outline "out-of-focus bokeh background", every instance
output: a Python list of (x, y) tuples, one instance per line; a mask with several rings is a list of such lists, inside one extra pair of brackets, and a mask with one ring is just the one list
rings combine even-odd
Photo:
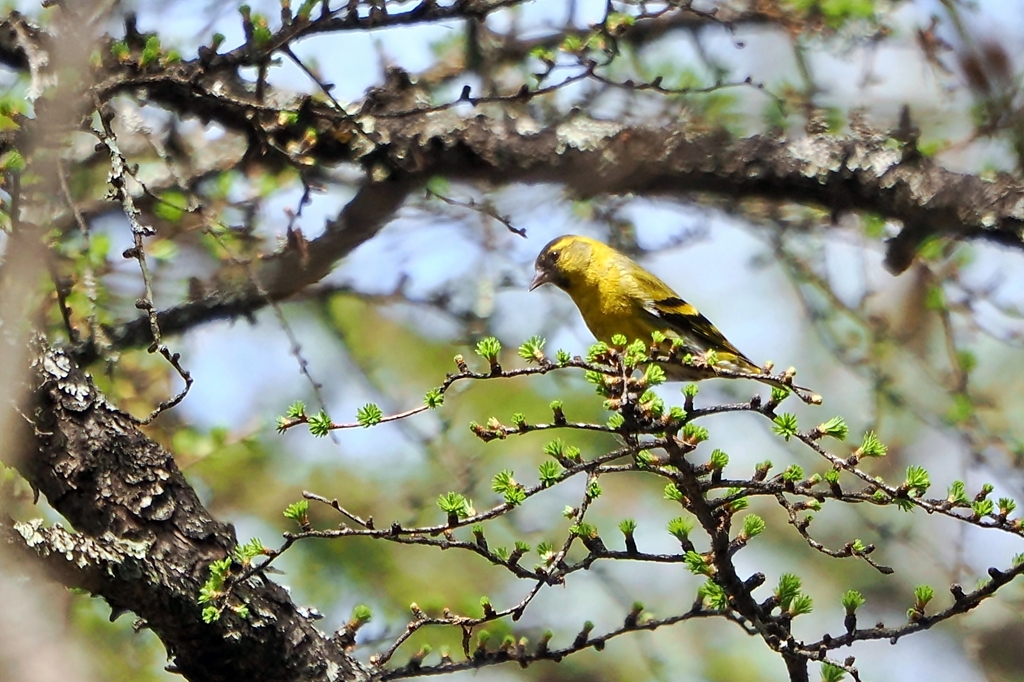
[[(803, 424), (843, 414), (855, 435), (873, 428), (890, 449), (873, 471), (897, 481), (910, 463), (927, 466), (935, 491), (963, 479), (969, 492), (992, 482), (996, 496), (1023, 499), (1024, 280), (1021, 254), (980, 243), (929, 242), (914, 267), (896, 278), (883, 269), (884, 240), (899, 228), (870, 215), (827, 216), (814, 207), (696, 195), (682, 201), (615, 196), (572, 198), (557, 185), (476, 186), (439, 177), (320, 283), (280, 307), (245, 319), (208, 323), (168, 342), (197, 381), (186, 399), (147, 430), (169, 448), (214, 515), (272, 547), (289, 524), (281, 511), (308, 489), (379, 523), (438, 523), (437, 495), (458, 490), (482, 509), (500, 501), (489, 482), (503, 468), (532, 483), (547, 439), (542, 433), (482, 444), (466, 424), (520, 412), (541, 418), (554, 398), (576, 419), (603, 421), (607, 414), (580, 375), (475, 384), (449, 394), (443, 408), (394, 423), (315, 438), (301, 429), (276, 434), (274, 421), (296, 399), (346, 422), (369, 401), (391, 414), (418, 405), (463, 353), (473, 364), (476, 340), (493, 334), (507, 347), (506, 366), (521, 362), (512, 350), (530, 336), (543, 335), (548, 347), (582, 355), (592, 340), (569, 298), (551, 286), (528, 293), (533, 258), (549, 239), (568, 232), (591, 236), (626, 249), (702, 311), (751, 359), (798, 367), (798, 382), (823, 394), (826, 407), (794, 407)], [(971, 174), (1018, 173), (1023, 166), (1024, 3), (1017, 1), (792, 1), (693, 3), (722, 13), (762, 8), (764, 19), (665, 31), (630, 49), (617, 65), (620, 80), (661, 78), (673, 87), (736, 84), (688, 96), (603, 91), (583, 81), (531, 105), (551, 119), (577, 105), (599, 118), (725, 128), (739, 136), (775, 130), (799, 137), (811, 112), (838, 135), (855, 124), (892, 129), (907, 105), (922, 148), (949, 169)], [(946, 604), (951, 583), (971, 585), (1022, 550), (1019, 539), (889, 508), (830, 504), (811, 527), (816, 538), (832, 548), (857, 538), (879, 546), (874, 558), (897, 571), (883, 577), (861, 562), (828, 558), (808, 548), (775, 504), (753, 503), (770, 529), (738, 557), (741, 570), (765, 572), (769, 586), (784, 572), (798, 572), (816, 608), (798, 624), (810, 634), (842, 631), (841, 592), (854, 587), (868, 598), (860, 622), (904, 623), (915, 584), (930, 583)], [(321, 610), (325, 631), (340, 627), (360, 602), (373, 608), (373, 620), (361, 632), (361, 657), (387, 646), (408, 623), (410, 605), (475, 613), (484, 594), (500, 609), (519, 601), (531, 586), (473, 556), (359, 539), (299, 542), (277, 564), (296, 601)], [(311, 239), (352, 196), (361, 179), (355, 168), (324, 168), (318, 189), (296, 217), (304, 189), (297, 174), (235, 167), (244, 143), (223, 130), (124, 99), (117, 104), (124, 152), (156, 187), (169, 173), (150, 141), (174, 129), (194, 168), (210, 169), (199, 189), (224, 224), (246, 226), (225, 238), (243, 255), (274, 251), (290, 223)], [(467, 29), (462, 21), (308, 37), (294, 50), (343, 103), (358, 102), (392, 65), (424, 78), (434, 102), (455, 100), (465, 84), (477, 92), (512, 92), (543, 67), (536, 55), (492, 67), (485, 77), (465, 65)], [(779, 658), (729, 623), (709, 621), (625, 637), (556, 665), (496, 667), (475, 673), (477, 679), (782, 680), (786, 672)], [(20, 659), (5, 631), (35, 627), (74, 652), (79, 679), (168, 680), (161, 644), (127, 615), (111, 623), (104, 602), (53, 588), (4, 563), (0, 577), (0, 661)], [(942, 681), (1021, 680), (1024, 658), (1021, 588), (1012, 585), (976, 612), (906, 640), (853, 646), (863, 680)], [(490, 629), (538, 638), (548, 628), (565, 644), (590, 619), (599, 631), (616, 627), (635, 600), (662, 616), (689, 608), (701, 580), (675, 567), (611, 561), (541, 594), (520, 622)], [(235, 3), (178, 0), (113, 4), (108, 29), (117, 36), (127, 12), (187, 58), (219, 32), (229, 48), (244, 40)], [(149, 244), (159, 308), (187, 299), (190, 277), (205, 277), (225, 262), (212, 240), (165, 210), (151, 217), (159, 233)], [(589, 519), (611, 543), (623, 517), (638, 521), (637, 543), (648, 552), (678, 550), (664, 526), (679, 510), (644, 477), (609, 477)], [(91, 254), (100, 277), (102, 318), (111, 322), (132, 318), (141, 286), (136, 263), (117, 257), (132, 241), (124, 216), (114, 204), (93, 216)], [(824, 470), (806, 449), (788, 446), (753, 415), (722, 415), (704, 423), (738, 478), (764, 460)], [(167, 364), (139, 348), (91, 369), (113, 402), (141, 417), (180, 386)], [(491, 14), (480, 30), (532, 41), (602, 20), (604, 1), (530, 2)], [(560, 486), (487, 528), (490, 545), (552, 541), (566, 533), (560, 510), (579, 501), (579, 484)], [(318, 93), (317, 83), (284, 58), (267, 69), (268, 84), (283, 92)], [(767, 389), (744, 382), (702, 383), (699, 402), (742, 400)], [(405, 646), (406, 657), (424, 643), (459, 651), (458, 633), (431, 629)], [(57, 517), (20, 488), (19, 518)], [(83, 202), (101, 198), (103, 178), (79, 178), (74, 188)], [(615, 444), (608, 437), (570, 435), (590, 455)], [(8, 98), (24, 98), (27, 81), (0, 73)], [(275, 18), (279, 4), (255, 1), (251, 11)], [(328, 527), (340, 519), (313, 506), (314, 523)], [(21, 11), (45, 23), (49, 10), (22, 3)], [(671, 404), (682, 404), (678, 384), (661, 390)], [(84, 246), (70, 236), (65, 249), (73, 261)], [(295, 356), (322, 387), (317, 397)], [(526, 237), (515, 234), (490, 214), (505, 218)]]

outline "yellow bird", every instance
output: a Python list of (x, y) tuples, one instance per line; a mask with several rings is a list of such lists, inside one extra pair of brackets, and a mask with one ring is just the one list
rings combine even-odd
[[(562, 289), (572, 298), (589, 329), (599, 341), (610, 343), (612, 335), (621, 334), (630, 340), (641, 339), (650, 342), (654, 331), (662, 332), (670, 342), (679, 338), (684, 344), (679, 358), (688, 354), (701, 361), (708, 350), (717, 353), (716, 367), (749, 374), (751, 378), (771, 385), (803, 390), (771, 377), (741, 352), (705, 317), (693, 306), (682, 299), (664, 282), (629, 258), (603, 243), (586, 237), (566, 234), (553, 240), (542, 249), (535, 262), (536, 275), (530, 286), (531, 291), (544, 284), (550, 283)], [(717, 376), (715, 369), (708, 366), (690, 366), (678, 363), (660, 363), (669, 379), (689, 381)]]

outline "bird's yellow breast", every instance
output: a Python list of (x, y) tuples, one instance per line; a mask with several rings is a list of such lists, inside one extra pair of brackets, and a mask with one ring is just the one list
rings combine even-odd
[(639, 306), (637, 284), (626, 268), (614, 258), (600, 259), (571, 281), (567, 291), (575, 302), (587, 326), (596, 338), (607, 343), (614, 334), (624, 334), (629, 340), (640, 339), (649, 340), (652, 331), (637, 314)]

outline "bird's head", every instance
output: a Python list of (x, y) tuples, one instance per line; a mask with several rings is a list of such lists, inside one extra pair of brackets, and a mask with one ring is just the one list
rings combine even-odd
[(574, 282), (583, 276), (591, 262), (595, 244), (601, 244), (585, 237), (573, 235), (564, 235), (551, 241), (542, 249), (535, 262), (536, 274), (530, 285), (531, 291), (544, 284), (550, 283), (567, 291)]

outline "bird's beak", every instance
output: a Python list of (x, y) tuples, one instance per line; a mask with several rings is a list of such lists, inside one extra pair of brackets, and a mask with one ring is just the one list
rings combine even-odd
[(529, 290), (532, 291), (542, 285), (550, 282), (551, 281), (549, 273), (546, 271), (538, 269), (535, 276), (530, 285)]

